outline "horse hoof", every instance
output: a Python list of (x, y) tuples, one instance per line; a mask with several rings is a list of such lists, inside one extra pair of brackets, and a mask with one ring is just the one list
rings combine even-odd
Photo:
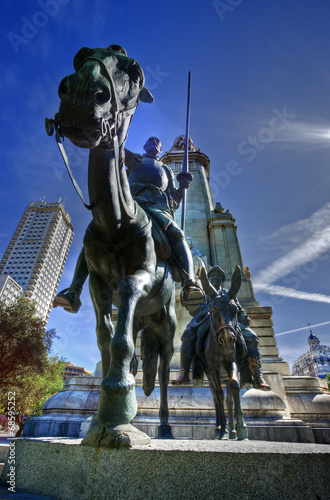
[(226, 428), (223, 432), (220, 428), (216, 428), (215, 431), (215, 438), (213, 439), (226, 440), (228, 439), (228, 432)]
[(246, 425), (243, 427), (239, 427), (235, 430), (237, 430), (237, 440), (241, 440), (248, 439), (248, 430), (246, 426)]
[(157, 438), (160, 439), (174, 439), (171, 426), (168, 424), (161, 424), (160, 426), (159, 424)]
[(80, 444), (88, 446), (111, 448), (130, 447), (137, 445), (148, 445), (151, 441), (150, 437), (140, 431), (130, 424), (113, 426), (99, 424), (96, 418), (93, 418), (92, 422), (85, 437)]
[(234, 430), (233, 430), (229, 432), (229, 439), (232, 440), (236, 440), (237, 438), (237, 432)]

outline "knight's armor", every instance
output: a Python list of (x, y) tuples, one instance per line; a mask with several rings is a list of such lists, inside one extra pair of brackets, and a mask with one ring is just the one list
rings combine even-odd
[[(165, 211), (169, 213), (173, 219), (175, 210), (178, 206), (182, 198), (182, 191), (175, 188), (174, 181), (174, 176), (172, 170), (168, 167), (164, 165), (159, 161), (146, 155), (140, 156), (125, 150), (125, 158), (127, 167), (130, 171), (129, 180), (130, 187), (133, 198), (138, 202), (146, 202), (151, 204), (159, 211)], [(148, 183), (145, 182), (148, 178)]]

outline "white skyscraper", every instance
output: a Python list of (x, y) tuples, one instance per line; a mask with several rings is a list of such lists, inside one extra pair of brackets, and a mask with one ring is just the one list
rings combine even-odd
[(40, 201), (29, 203), (0, 263), (0, 275), (9, 275), (22, 287), (25, 297), (35, 302), (38, 314), (44, 319), (48, 319), (52, 303), (56, 293), (73, 236), (73, 228), (70, 217), (59, 200), (57, 203), (48, 203)]
[(16, 283), (9, 275), (0, 275), (0, 302), (3, 302), (7, 306), (12, 304), (23, 294), (23, 290), (21, 286)]

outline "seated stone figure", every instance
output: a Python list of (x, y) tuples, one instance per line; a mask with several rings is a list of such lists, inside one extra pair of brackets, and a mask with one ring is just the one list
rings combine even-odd
[[(189, 188), (193, 176), (188, 173), (180, 173), (179, 182), (179, 188), (175, 188), (173, 171), (157, 159), (162, 150), (160, 140), (155, 137), (150, 137), (144, 146), (145, 151), (144, 155), (135, 154), (125, 149), (125, 163), (129, 172), (129, 180), (131, 192), (135, 201), (142, 207), (165, 237), (169, 245), (171, 254), (170, 259), (180, 275), (182, 287), (181, 296), (181, 304), (189, 310), (206, 301), (205, 294), (201, 287), (195, 282), (195, 275), (192, 255), (182, 230), (178, 227), (174, 218), (174, 212), (179, 206), (182, 199), (183, 189)], [(77, 312), (81, 305), (80, 296), (83, 285), (88, 275), (88, 271), (83, 248), (78, 259), (72, 283), (69, 288), (59, 292), (54, 301), (54, 307), (59, 306), (70, 312)]]
[[(182, 341), (180, 353), (180, 372), (178, 378), (171, 383), (174, 385), (186, 384), (190, 382), (189, 377), (189, 373), (192, 361), (194, 357), (196, 348), (196, 343), (199, 336), (210, 329), (210, 317), (208, 304), (201, 304), (194, 317), (183, 333), (181, 339)], [(261, 358), (258, 345), (259, 343), (257, 335), (249, 328), (250, 320), (246, 312), (237, 301), (237, 304), (239, 308), (238, 319), (243, 338), (245, 342), (247, 351), (247, 359), (250, 372), (244, 379), (248, 378), (251, 373), (254, 387), (266, 391), (271, 390), (270, 386), (266, 383), (263, 377), (261, 367)], [(215, 266), (209, 271), (208, 276), (210, 282), (216, 290), (220, 290), (226, 278), (224, 271), (218, 266)], [(241, 344), (238, 337), (237, 348), (238, 364), (244, 364), (244, 359), (240, 358), (240, 353), (245, 357), (246, 349)], [(243, 385), (249, 380), (244, 380)], [(243, 374), (241, 372), (241, 379)]]

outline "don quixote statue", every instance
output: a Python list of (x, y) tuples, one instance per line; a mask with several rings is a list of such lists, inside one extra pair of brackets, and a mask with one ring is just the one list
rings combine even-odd
[[(146, 156), (129, 159), (138, 164), (129, 172), (135, 186), (131, 191), (125, 167), (125, 143), (132, 118), (139, 102), (151, 103), (154, 99), (144, 85), (143, 71), (136, 61), (129, 58), (122, 46), (112, 45), (106, 49), (81, 49), (74, 58), (74, 73), (64, 78), (59, 86), (60, 108), (53, 120), (46, 120), (47, 132), (51, 135), (53, 131), (72, 180), (84, 204), (92, 212), (92, 221), (86, 229), (83, 250), (79, 258), (72, 287), (59, 293), (54, 303), (72, 311), (79, 309), (79, 295), (74, 283), (83, 282), (88, 273), (90, 292), (96, 316), (97, 341), (101, 353), (103, 377), (99, 405), (83, 444), (95, 446), (113, 446), (147, 442), (151, 439), (130, 425), (137, 412), (134, 376), (131, 367), (134, 350), (134, 340), (139, 330), (142, 330), (143, 388), (146, 395), (150, 394), (154, 387), (159, 355), (158, 371), (161, 395), (159, 437), (172, 437), (168, 416), (167, 390), (176, 323), (173, 278), (182, 283), (181, 301), (186, 308), (194, 307), (205, 300), (205, 293), (195, 281), (191, 254), (183, 233), (175, 224), (173, 211), (179, 204), (183, 193), (193, 178), (189, 173), (180, 177), (179, 188), (175, 188), (171, 174), (158, 160), (161, 142), (151, 137), (146, 145)], [(85, 203), (81, 192), (72, 176), (62, 143), (64, 136), (78, 147), (90, 149), (88, 173), (89, 204)], [(112, 323), (112, 304), (118, 308), (116, 329)], [(153, 175), (151, 185), (147, 175)], [(166, 204), (159, 208), (161, 200)], [(158, 194), (154, 201), (151, 196)]]

